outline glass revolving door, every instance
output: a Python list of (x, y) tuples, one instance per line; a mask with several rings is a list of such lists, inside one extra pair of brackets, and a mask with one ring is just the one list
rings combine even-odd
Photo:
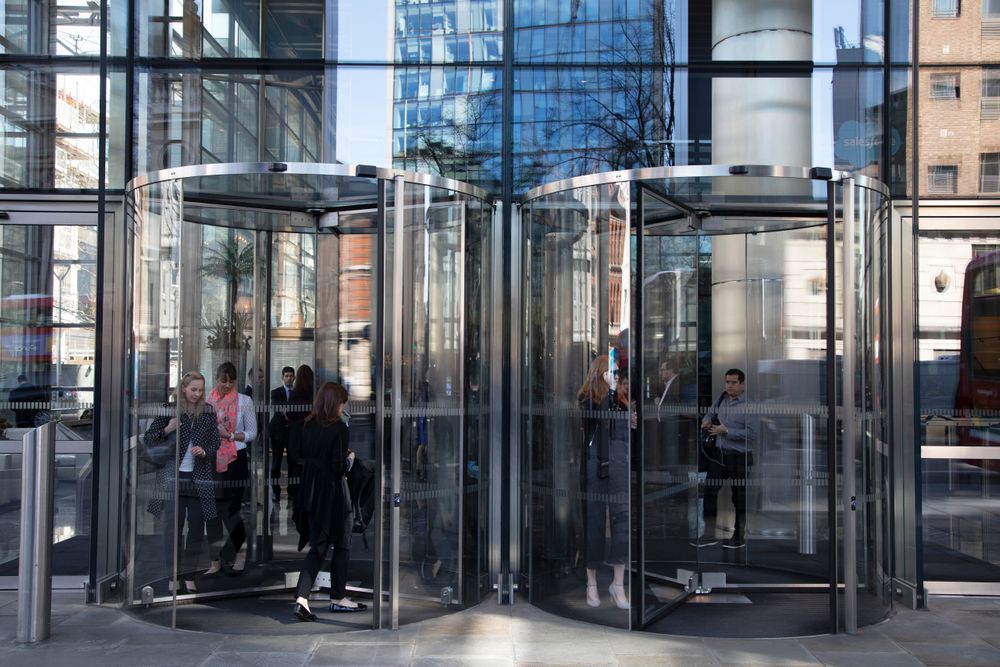
[[(176, 627), (246, 634), (393, 627), (476, 603), (486, 591), (487, 578), (480, 541), (489, 466), (468, 464), (487, 460), (485, 430), (476, 427), (489, 406), (483, 318), (491, 210), (481, 191), (454, 181), (369, 167), (281, 163), (200, 166), (160, 172), (134, 180), (128, 194), (133, 302), (128, 423), (130, 523), (128, 606), (151, 621)], [(291, 605), (304, 556), (302, 529), (309, 521), (298, 507), (303, 466), (302, 434), (318, 390), (329, 381), (345, 388), (349, 447), (372, 475), (350, 484), (355, 506), (346, 591), (368, 605), (363, 612), (326, 616), (322, 593), (314, 591), (312, 607), (321, 622), (291, 625)], [(184, 393), (193, 382), (203, 390), (219, 435), (201, 433), (181, 443), (176, 426), (197, 418), (197, 401)], [(325, 567), (316, 580), (318, 589), (329, 589), (332, 577)]]
[(532, 475), (522, 491), (529, 500), (525, 574), (531, 601), (556, 613), (610, 625), (679, 634), (746, 637), (835, 632), (882, 618), (888, 611), (888, 439), (886, 359), (879, 356), (880, 327), (888, 309), (885, 268), (879, 260), (888, 203), (879, 183), (823, 170), (740, 166), (648, 169), (576, 178), (532, 190), (524, 206), (527, 246), (524, 441)]

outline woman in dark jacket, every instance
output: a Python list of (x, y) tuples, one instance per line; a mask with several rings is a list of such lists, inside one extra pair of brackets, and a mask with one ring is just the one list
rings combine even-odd
[[(613, 579), (608, 590), (616, 607), (628, 610), (629, 602), (624, 587), (625, 565), (628, 559), (629, 538), (628, 534), (629, 430), (637, 425), (631, 410), (627, 376), (618, 377), (616, 390), (610, 389), (613, 381), (608, 355), (601, 355), (593, 361), (583, 384), (577, 392), (577, 399), (584, 416), (584, 473), (585, 551), (587, 586), (586, 601), (589, 606), (598, 607), (601, 603), (597, 581), (597, 569), (603, 562), (612, 565)], [(610, 541), (605, 527), (610, 523)]]
[(287, 458), (288, 462), (288, 497), (293, 503), (297, 501), (299, 480), (301, 476), (301, 450), (302, 430), (305, 419), (314, 402), (314, 374), (310, 366), (303, 364), (295, 371), (295, 378), (290, 394), (289, 403), (293, 405), (287, 414), (288, 424)]
[(355, 612), (365, 609), (366, 605), (351, 600), (346, 594), (346, 586), (353, 518), (346, 478), (346, 474), (353, 464), (356, 455), (348, 447), (348, 428), (341, 418), (347, 396), (343, 386), (327, 381), (316, 395), (313, 409), (304, 420), (301, 441), (302, 475), (295, 512), (305, 513), (308, 521), (310, 549), (303, 563), (298, 582), (295, 615), (300, 621), (315, 621), (316, 617), (309, 608), (309, 596), (314, 582), (329, 549), (333, 545), (330, 612)]
[[(181, 539), (185, 521), (188, 525), (186, 544), (178, 545), (181, 558), (178, 570), (190, 577), (199, 567), (198, 561), (204, 550), (205, 533), (207, 528), (209, 541), (214, 545), (221, 539), (221, 527), (217, 520), (215, 493), (215, 458), (221, 441), (213, 409), (205, 404), (205, 378), (198, 371), (188, 371), (181, 379), (177, 412), (173, 415), (162, 415), (154, 420), (146, 431), (144, 439), (147, 448), (158, 444), (167, 446), (166, 464), (157, 472), (157, 497), (149, 503), (147, 510), (157, 516), (167, 508), (167, 520), (164, 535), (168, 559), (172, 560), (174, 538)], [(172, 526), (174, 478), (177, 473), (178, 507), (175, 533), (168, 527)], [(181, 592), (195, 592), (194, 579), (185, 579)]]

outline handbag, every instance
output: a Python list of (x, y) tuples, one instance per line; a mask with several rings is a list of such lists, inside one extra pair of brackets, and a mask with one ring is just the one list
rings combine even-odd
[[(717, 446), (717, 436), (708, 432), (705, 432), (702, 437), (702, 445), (705, 450), (711, 450)], [(717, 412), (726, 393), (722, 392), (713, 407), (713, 417), (711, 421), (711, 425), (720, 425)]]
[(144, 445), (144, 450), (141, 456), (141, 460), (157, 469), (163, 468), (175, 460), (176, 456), (173, 439), (169, 439), (158, 443)]

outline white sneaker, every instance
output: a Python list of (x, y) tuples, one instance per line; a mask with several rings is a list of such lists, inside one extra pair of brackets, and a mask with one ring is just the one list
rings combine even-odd
[(238, 572), (242, 572), (245, 568), (246, 560), (246, 552), (242, 549), (235, 557), (232, 569)]
[(613, 584), (609, 586), (609, 592), (616, 605), (620, 609), (629, 609), (630, 605), (625, 593), (623, 585), (615, 585)]
[(586, 597), (588, 606), (593, 607), (600, 607), (600, 600), (598, 592), (597, 585), (593, 584), (594, 585), (587, 585), (586, 590)]

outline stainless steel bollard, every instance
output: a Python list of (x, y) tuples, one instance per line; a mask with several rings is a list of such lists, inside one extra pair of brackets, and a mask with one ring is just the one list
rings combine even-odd
[(54, 497), (55, 451), (55, 424), (51, 422), (25, 433), (22, 443), (22, 486), (18, 596), (17, 641), (22, 642), (39, 642), (49, 638), (51, 621), (51, 567)]

